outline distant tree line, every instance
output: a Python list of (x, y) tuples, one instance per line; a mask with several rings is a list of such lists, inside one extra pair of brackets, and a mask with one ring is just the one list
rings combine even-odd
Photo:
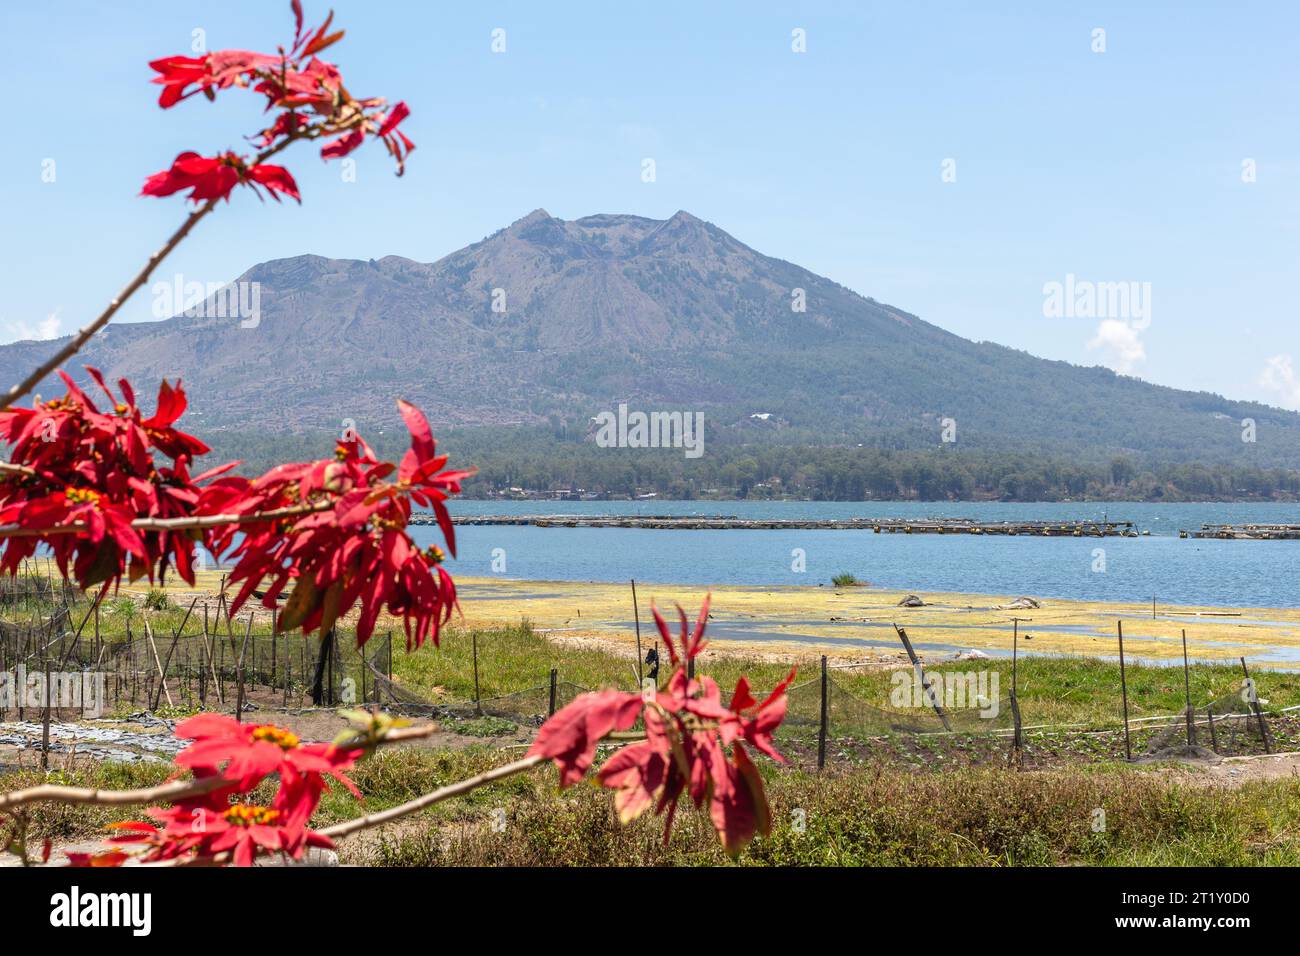
[[(1012, 501), (1111, 500), (1171, 501), (1300, 500), (1300, 471), (1241, 463), (1160, 462), (1134, 453), (1066, 456), (950, 445), (922, 449), (813, 445), (765, 440), (713, 442), (699, 459), (687, 460), (679, 449), (606, 449), (554, 429), (487, 427), (449, 431), (439, 444), (456, 465), (475, 465), (479, 474), (466, 485), (467, 496), (485, 497), (517, 488), (622, 497), (652, 493), (665, 498), (809, 499), (814, 500), (1001, 500)], [(326, 453), (335, 436), (216, 433), (213, 453), (203, 464), (242, 458), (244, 472), (259, 472), (275, 461), (308, 459)], [(401, 442), (382, 436), (366, 436), (382, 456), (401, 456)]]

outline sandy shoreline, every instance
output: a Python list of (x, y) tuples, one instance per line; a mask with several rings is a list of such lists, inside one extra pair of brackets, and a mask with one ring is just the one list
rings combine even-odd
[[(1154, 618), (1150, 603), (1081, 601), (1035, 597), (1042, 606), (1023, 610), (1008, 607), (1019, 594), (909, 592), (871, 587), (796, 586), (680, 585), (637, 582), (642, 636), (648, 640), (655, 632), (649, 609), (652, 601), (671, 619), (679, 602), (692, 620), (707, 592), (713, 595), (710, 622), (712, 652), (774, 659), (803, 658), (823, 654), (842, 660), (897, 662), (903, 655), (892, 625), (904, 626), (918, 652), (932, 660), (970, 649), (994, 657), (1011, 655), (1013, 618), (1019, 618), (1021, 654), (1070, 654), (1110, 658), (1117, 657), (1116, 624), (1122, 621), (1128, 658), (1160, 661), (1181, 660), (1184, 628), (1191, 660), (1229, 663), (1244, 655), (1252, 665), (1300, 669), (1300, 609), (1157, 605)], [(510, 580), (505, 578), (457, 576), (462, 616), (453, 619), (454, 626), (476, 628), (515, 626), (525, 619), (555, 642), (596, 645), (622, 653), (634, 653), (636, 634), (630, 586), (626, 583)], [(197, 590), (171, 580), (167, 589), (183, 607), (195, 593), (215, 599), (223, 575), (210, 571), (200, 572)], [(920, 608), (899, 607), (900, 599), (914, 593), (926, 603)], [(121, 589), (140, 598), (148, 586), (142, 582)], [(242, 613), (259, 607), (251, 602)]]
[[(926, 606), (915, 608), (897, 606), (909, 592), (860, 587), (805, 586), (769, 587), (637, 584), (643, 636), (654, 632), (649, 610), (651, 600), (667, 613), (679, 602), (691, 618), (710, 589), (713, 595), (710, 631), (714, 650), (752, 654), (810, 655), (895, 660), (901, 651), (892, 623), (905, 627), (915, 645), (931, 654), (975, 650), (996, 657), (1012, 652), (1012, 618), (1019, 618), (1021, 652), (1112, 657), (1117, 654), (1116, 622), (1123, 622), (1126, 656), (1156, 660), (1182, 659), (1182, 629), (1186, 629), (1189, 655), (1196, 660), (1232, 661), (1241, 656), (1265, 666), (1300, 666), (1300, 609), (1157, 606), (1154, 619), (1151, 604), (1095, 602), (1040, 599), (1040, 608), (1016, 609), (1006, 607), (1019, 596), (918, 592)], [(631, 592), (628, 584), (460, 577), (458, 581), (466, 626), (479, 627), (512, 625), (526, 619), (553, 639), (630, 643), (636, 641)]]

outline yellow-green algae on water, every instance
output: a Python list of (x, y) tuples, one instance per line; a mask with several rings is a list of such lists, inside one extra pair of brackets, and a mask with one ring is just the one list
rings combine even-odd
[[(680, 603), (692, 622), (705, 594), (712, 593), (710, 641), (714, 651), (760, 656), (769, 654), (806, 656), (810, 652), (861, 659), (897, 660), (902, 652), (890, 624), (906, 627), (914, 644), (1009, 655), (1012, 645), (1012, 618), (1020, 618), (1021, 653), (1116, 657), (1116, 624), (1123, 623), (1126, 655), (1135, 659), (1172, 660), (1182, 657), (1181, 631), (1185, 628), (1191, 660), (1229, 663), (1244, 655), (1252, 666), (1300, 666), (1300, 609), (1158, 605), (1141, 602), (1096, 602), (1034, 597), (1042, 606), (1023, 610), (1006, 606), (1020, 596), (913, 591), (926, 605), (917, 609), (897, 606), (909, 592), (868, 587), (693, 585), (638, 582), (642, 633), (647, 638), (655, 632), (649, 611), (652, 600), (675, 625), (675, 603)], [(515, 626), (525, 619), (554, 641), (635, 642), (631, 589), (628, 583), (508, 580), (504, 578), (456, 576), (462, 614), (467, 627)], [(216, 594), (224, 574), (210, 570), (198, 573), (198, 589), (191, 590), (173, 576), (166, 590), (183, 609), (193, 594)], [(147, 583), (121, 587), (123, 595), (146, 591)], [(242, 614), (261, 606), (251, 600)], [(381, 629), (397, 623), (383, 619)]]
[[(704, 586), (637, 583), (643, 636), (654, 632), (648, 609), (652, 600), (675, 625), (675, 603), (680, 603), (692, 621), (706, 594), (712, 592), (711, 635), (715, 649), (754, 652), (807, 652), (812, 646), (836, 656), (896, 658), (899, 649), (891, 624), (907, 627), (914, 642), (994, 653), (1012, 651), (1012, 617), (1019, 618), (1021, 652), (1106, 656), (1117, 655), (1117, 622), (1123, 622), (1126, 655), (1136, 658), (1169, 659), (1182, 657), (1182, 629), (1186, 630), (1189, 656), (1194, 660), (1227, 662), (1243, 656), (1261, 664), (1300, 664), (1300, 609), (1156, 606), (1154, 619), (1150, 603), (1100, 602), (1039, 598), (1040, 608), (1008, 608), (1019, 595), (916, 592), (926, 606), (914, 608), (898, 606), (908, 592), (861, 587), (799, 586)], [(635, 637), (630, 585), (624, 583), (535, 581), (461, 577), (457, 578), (465, 624), (474, 627), (513, 625), (525, 619), (554, 639), (593, 638), (632, 641)]]

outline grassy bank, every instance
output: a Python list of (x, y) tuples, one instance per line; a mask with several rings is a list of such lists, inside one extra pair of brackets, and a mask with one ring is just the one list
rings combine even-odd
[[(1292, 781), (1259, 781), (1228, 789), (1190, 778), (1170, 779), (1161, 769), (1106, 765), (1026, 773), (990, 768), (926, 774), (883, 765), (823, 776), (779, 769), (763, 764), (773, 815), (773, 833), (755, 841), (736, 863), (756, 865), (1300, 865), (1300, 791)], [(548, 768), (486, 787), (461, 800), (438, 805), (389, 829), (344, 841), (340, 848), (343, 862), (399, 866), (466, 865), (591, 866), (729, 864), (705, 815), (682, 811), (667, 846), (662, 845), (662, 819), (647, 818), (622, 827), (615, 818), (609, 794), (587, 784), (557, 794), (555, 772)], [(354, 774), (371, 810), (382, 809), (510, 758), (484, 749), (433, 752), (410, 749), (386, 752), (363, 763)], [(65, 842), (95, 838), (105, 823), (138, 814), (138, 810), (39, 805), (32, 811), (33, 836)], [(56, 777), (62, 781), (97, 786), (140, 785), (162, 779), (164, 768), (103, 765)], [(360, 812), (350, 796), (338, 789), (325, 798), (314, 823), (322, 827)], [(35, 781), (36, 773), (0, 775), (0, 790)]]
[[(433, 701), (464, 701), (474, 697), (474, 647), (477, 642), (480, 696), (487, 699), (546, 684), (551, 667), (557, 669), (559, 678), (589, 688), (610, 686), (635, 688), (635, 659), (599, 646), (567, 644), (564, 640), (548, 640), (526, 624), (515, 627), (447, 631), (439, 649), (428, 647), (407, 656), (400, 648), (394, 653), (394, 674), (404, 687)], [(1119, 664), (1095, 658), (1062, 656), (1022, 658), (1017, 665), (1018, 694), (1024, 724), (1079, 724), (1095, 727), (1113, 727), (1122, 719)], [(1183, 668), (1130, 664), (1126, 670), (1131, 718), (1178, 713), (1184, 708)], [(697, 674), (713, 676), (727, 693), (743, 673), (758, 690), (771, 689), (789, 670), (791, 662), (710, 653), (707, 648), (697, 663)], [(871, 706), (887, 708), (894, 685), (893, 671), (865, 668), (835, 668), (831, 673), (835, 684)], [(1191, 670), (1192, 704), (1200, 706), (1240, 688), (1242, 677), (1239, 665), (1196, 663)], [(1270, 711), (1300, 703), (1300, 673), (1261, 670), (1253, 675)], [(1000, 658), (926, 664), (928, 673), (996, 672), (1003, 696), (1012, 688), (1011, 662)], [(815, 655), (792, 659), (799, 669), (796, 684), (819, 676), (820, 662)], [(666, 659), (660, 676), (668, 675)]]
[[(1257, 783), (1226, 791), (1163, 781), (1150, 772), (1121, 768), (1087, 771), (1076, 768), (1029, 774), (987, 769), (923, 775), (890, 767), (822, 778), (802, 773), (767, 774), (774, 828), (770, 836), (758, 839), (737, 862), (754, 865), (1294, 865), (1300, 862), (1300, 793), (1292, 783)], [(729, 862), (704, 814), (681, 813), (667, 847), (661, 843), (662, 820), (645, 818), (625, 827), (616, 823), (608, 794), (583, 786), (560, 798), (553, 793), (554, 775), (519, 783), (513, 794), (483, 794), (478, 803), (448, 811), (443, 816), (344, 853), (359, 862), (389, 865), (528, 865), (532, 866), (719, 865)], [(493, 832), (488, 816), (497, 806), (506, 811), (504, 831)]]

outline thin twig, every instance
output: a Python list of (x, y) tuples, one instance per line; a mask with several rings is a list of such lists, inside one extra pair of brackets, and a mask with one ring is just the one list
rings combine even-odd
[(230, 781), (218, 776), (196, 780), (176, 780), (152, 787), (134, 790), (115, 791), (50, 784), (44, 784), (21, 790), (0, 794), (0, 811), (32, 803), (53, 801), (72, 804), (127, 805), (175, 801), (207, 793), (222, 786), (229, 785)]
[(523, 758), (439, 789), (387, 810), (352, 819), (318, 831), (331, 839), (343, 837), (359, 831), (391, 822), (453, 797), (459, 796), (485, 785), (529, 770), (548, 759), (544, 756), (536, 755)]
[[(124, 303), (143, 285), (162, 262), (204, 217), (214, 209), (221, 197), (214, 197), (193, 211), (160, 249), (151, 255), (141, 270), (118, 294), (95, 320), (81, 329), (66, 345), (18, 384), (12, 387), (3, 399), (3, 408), (8, 409), (16, 401), (32, 391), (46, 376), (57, 369), (80, 350), (94, 335), (104, 328)], [(251, 165), (258, 165), (285, 148), (299, 137), (292, 132), (281, 142), (259, 154)]]
[[(246, 514), (225, 514), (190, 516), (171, 518), (142, 518), (133, 520), (130, 526), (137, 530), (150, 531), (171, 531), (209, 528), (234, 524), (239, 525), (272, 521), (318, 513), (333, 508), (336, 502), (327, 499), (317, 502)], [(0, 538), (37, 537), (60, 534), (77, 534), (86, 531), (86, 523), (79, 521), (43, 529), (22, 527), (16, 524), (0, 525)]]

